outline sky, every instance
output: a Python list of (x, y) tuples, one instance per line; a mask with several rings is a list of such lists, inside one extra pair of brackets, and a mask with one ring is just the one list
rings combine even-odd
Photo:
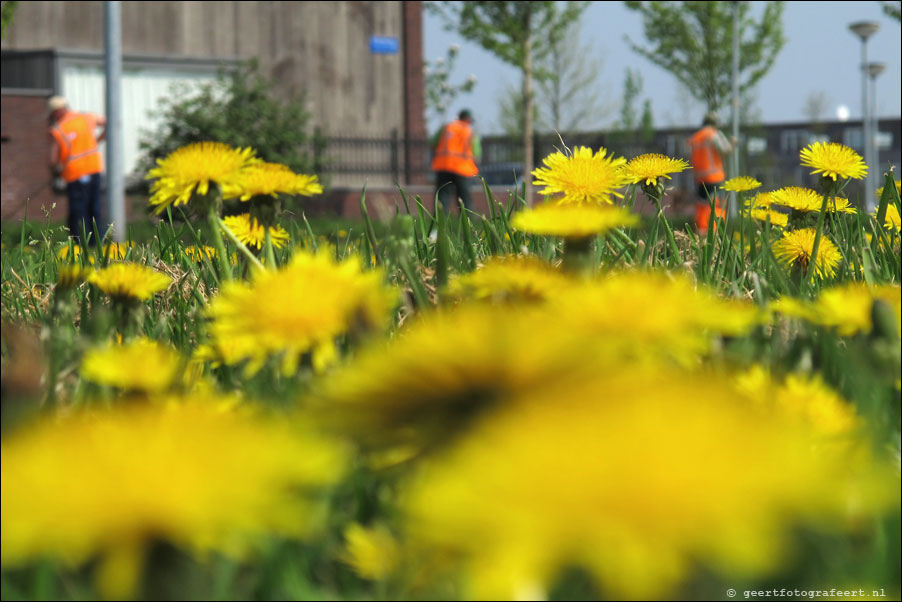
[[(770, 71), (761, 79), (754, 90), (755, 104), (764, 123), (805, 121), (803, 106), (811, 93), (824, 93), (829, 109), (825, 118), (835, 118), (843, 106), (852, 120), (861, 118), (862, 79), (861, 74), (861, 40), (847, 28), (854, 21), (875, 21), (881, 28), (867, 42), (868, 62), (884, 62), (887, 68), (877, 79), (877, 112), (880, 117), (899, 117), (902, 110), (902, 38), (899, 22), (885, 16), (878, 1), (864, 0), (856, 2), (788, 1), (783, 15), (784, 35), (787, 40)], [(699, 124), (705, 109), (696, 102), (688, 106), (674, 76), (632, 51), (625, 37), (647, 47), (640, 15), (625, 8), (622, 2), (592, 2), (582, 17), (581, 42), (590, 44), (603, 63), (598, 82), (599, 95), (615, 108), (602, 124), (608, 125), (616, 120), (616, 105), (621, 97), (626, 68), (639, 70), (644, 84), (642, 98), (651, 98), (656, 127), (691, 126)], [(471, 108), (477, 120), (477, 129), (484, 134), (499, 133), (498, 106), (505, 87), (520, 84), (520, 73), (474, 43), (444, 29), (442, 18), (424, 10), (424, 58), (429, 61), (445, 56), (451, 44), (458, 44), (460, 49), (450, 83), (461, 83), (471, 74), (476, 76), (477, 83), (472, 93), (458, 96), (447, 115), (455, 116), (461, 108)], [(428, 124), (431, 132), (440, 126), (440, 119), (430, 114)], [(753, 2), (753, 14), (759, 15), (764, 2)]]

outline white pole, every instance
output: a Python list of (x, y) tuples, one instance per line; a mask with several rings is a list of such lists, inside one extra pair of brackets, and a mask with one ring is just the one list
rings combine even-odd
[(126, 225), (124, 194), (122, 110), (121, 105), (122, 48), (121, 39), (121, 1), (105, 1), (104, 6), (105, 72), (106, 130), (106, 170), (108, 219), (113, 224), (113, 239), (118, 242), (124, 242)]

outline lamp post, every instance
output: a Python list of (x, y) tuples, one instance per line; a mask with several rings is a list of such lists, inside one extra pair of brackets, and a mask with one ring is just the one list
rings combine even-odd
[[(876, 79), (886, 68), (886, 64), (879, 62), (872, 62), (867, 65), (867, 71), (871, 81), (870, 88), (870, 101), (871, 105), (870, 112), (871, 118), (870, 135), (868, 141), (869, 146), (871, 150), (871, 155), (873, 163), (868, 165), (868, 175), (873, 174), (876, 184), (880, 185), (880, 163), (879, 150), (877, 142), (877, 135), (879, 131), (879, 122), (877, 113), (876, 90)], [(877, 187), (876, 185), (867, 192), (866, 205), (869, 211), (873, 211), (876, 206), (876, 199), (873, 192)]]
[(873, 159), (870, 155), (871, 153), (870, 108), (868, 102), (868, 89), (867, 85), (868, 77), (867, 46), (867, 39), (879, 30), (879, 24), (875, 22), (861, 21), (849, 25), (849, 29), (862, 40), (862, 60), (861, 64), (862, 78), (862, 126), (864, 158), (868, 168), (868, 173), (865, 183), (865, 189), (864, 193), (865, 203), (869, 204), (868, 200), (874, 189), (873, 166)]

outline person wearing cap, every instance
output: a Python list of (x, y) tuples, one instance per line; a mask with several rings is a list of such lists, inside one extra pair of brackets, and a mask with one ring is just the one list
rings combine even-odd
[[(54, 174), (59, 176), (65, 181), (68, 200), (68, 225), (71, 236), (80, 238), (83, 230), (87, 233), (90, 245), (94, 243), (91, 235), (94, 223), (100, 224), (102, 208), (101, 195), (101, 175), (103, 171), (103, 160), (97, 143), (105, 138), (106, 120), (104, 116), (88, 113), (80, 113), (69, 109), (66, 99), (60, 96), (53, 96), (48, 102), (51, 141), (50, 148), (50, 164)], [(95, 133), (101, 128), (99, 135)]]
[(696, 132), (688, 139), (697, 188), (697, 198), (695, 219), (698, 233), (702, 236), (706, 234), (710, 219), (711, 199), (715, 200), (715, 215), (721, 218), (725, 217), (725, 212), (717, 195), (717, 191), (725, 179), (723, 156), (733, 151), (735, 146), (735, 140), (729, 140), (718, 128), (718, 118), (714, 112), (708, 112), (703, 119), (702, 128)]
[(481, 158), (481, 144), (479, 138), (473, 131), (472, 124), (474, 120), (470, 111), (465, 109), (460, 112), (457, 120), (446, 125), (432, 138), (433, 157), (432, 168), (435, 173), (437, 198), (444, 210), (450, 213), (452, 206), (457, 205), (459, 197), (466, 208), (472, 210), (472, 200), (469, 189), (471, 178), (479, 173), (475, 162)]

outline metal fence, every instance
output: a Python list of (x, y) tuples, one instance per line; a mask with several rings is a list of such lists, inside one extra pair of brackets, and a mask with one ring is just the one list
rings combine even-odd
[[(431, 149), (428, 139), (401, 137), (396, 130), (390, 137), (326, 136), (326, 144), (318, 163), (334, 185), (359, 185), (365, 182), (389, 185), (425, 183), (431, 179)], [(790, 185), (816, 186), (818, 178), (799, 165), (799, 151), (811, 142), (829, 140), (841, 142), (853, 148), (860, 145), (861, 122), (835, 122), (816, 125), (805, 123), (771, 125), (745, 129), (740, 150), (741, 173), (762, 181), (764, 191)], [(595, 149), (604, 147), (617, 156), (633, 157), (643, 153), (653, 152), (690, 160), (686, 139), (694, 133), (694, 128), (657, 130), (646, 137), (615, 132), (575, 133), (559, 135), (537, 135), (534, 140), (534, 165), (540, 166), (543, 158), (564, 147), (586, 146)], [(520, 139), (500, 136), (482, 137), (483, 154), (479, 173), (491, 185), (512, 185), (521, 178), (524, 145)], [(902, 134), (902, 120), (880, 120), (880, 172), (890, 164), (900, 166), (900, 138)], [(692, 170), (674, 174), (669, 184), (677, 191), (693, 193), (695, 186)], [(851, 186), (847, 193), (854, 199), (862, 191)]]

